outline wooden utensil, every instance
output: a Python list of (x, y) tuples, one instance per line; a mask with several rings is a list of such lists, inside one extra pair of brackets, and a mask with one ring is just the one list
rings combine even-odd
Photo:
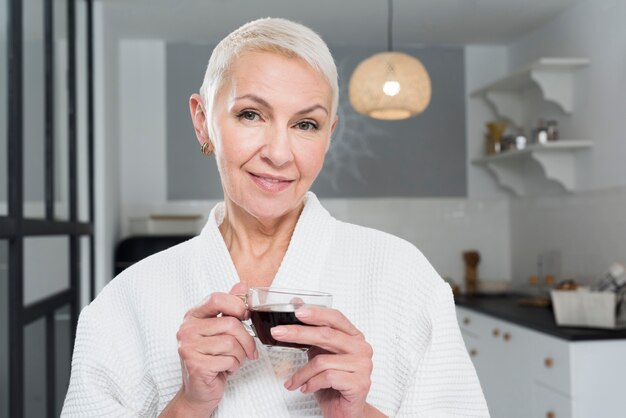
[(477, 271), (477, 267), (480, 261), (480, 252), (473, 250), (463, 252), (463, 257), (465, 264), (465, 291), (468, 296), (473, 296), (476, 292), (477, 283), (478, 279)]

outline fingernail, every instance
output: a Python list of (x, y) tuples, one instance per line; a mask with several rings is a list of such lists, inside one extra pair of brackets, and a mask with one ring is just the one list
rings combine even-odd
[(301, 309), (297, 309), (295, 312), (296, 317), (301, 318), (306, 318), (310, 316), (310, 310), (306, 308), (299, 308)]
[(258, 350), (255, 349), (254, 353), (253, 354), (253, 359), (256, 360), (259, 358), (259, 354)]
[(300, 389), (301, 393), (305, 393), (307, 389), (307, 385), (305, 383)]
[(271, 334), (274, 336), (282, 336), (286, 334), (287, 334), (288, 331), (286, 327), (282, 326), (278, 326), (271, 328)]
[(293, 380), (291, 377), (285, 382), (284, 387), (287, 389), (291, 389), (292, 381)]

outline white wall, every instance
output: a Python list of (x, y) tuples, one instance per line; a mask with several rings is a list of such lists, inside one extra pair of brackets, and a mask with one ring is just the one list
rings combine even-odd
[(127, 234), (128, 217), (150, 214), (146, 207), (160, 204), (165, 201), (166, 185), (165, 142), (166, 131), (165, 102), (165, 56), (164, 43), (160, 41), (121, 40), (113, 30), (111, 12), (105, 3), (96, 3), (94, 7), (95, 59), (94, 83), (95, 87), (95, 211), (96, 293), (112, 279), (115, 247), (122, 237)]
[(590, 281), (602, 276), (612, 262), (626, 263), (626, 187), (626, 173), (624, 161), (626, 154), (626, 120), (624, 114), (626, 104), (626, 2), (607, 0), (585, 0), (570, 8), (550, 22), (525, 36), (511, 45), (509, 49), (510, 68), (516, 68), (544, 56), (588, 57), (592, 64), (580, 73), (577, 82), (575, 109), (571, 115), (561, 115), (548, 106), (535, 105), (536, 112), (550, 112), (557, 115), (563, 136), (571, 138), (583, 138), (593, 140), (593, 150), (578, 158), (578, 182), (583, 190), (576, 193), (544, 197), (515, 198), (511, 200), (512, 271), (514, 280), (519, 283), (525, 282), (529, 274), (536, 274), (538, 256), (548, 251), (555, 251), (561, 254), (561, 276), (577, 278), (583, 281)]
[[(590, 59), (591, 65), (578, 73), (574, 112), (571, 116), (557, 115), (562, 137), (589, 139), (595, 143), (592, 152), (583, 154), (579, 161), (581, 168), (577, 179), (581, 190), (617, 187), (626, 185), (626, 172), (623, 168), (626, 155), (626, 119), (624, 115), (626, 103), (626, 2), (622, 0), (585, 0), (568, 9), (547, 24), (528, 34), (509, 46), (509, 68), (515, 69), (542, 57), (584, 57)], [(550, 106), (536, 106), (537, 111), (551, 112)]]
[(114, 247), (119, 238), (121, 226), (120, 214), (119, 167), (120, 152), (119, 145), (119, 102), (118, 98), (119, 86), (118, 74), (119, 48), (116, 36), (108, 22), (106, 5), (97, 1), (94, 5), (94, 61), (95, 118), (94, 125), (95, 145), (95, 159), (94, 163), (95, 179), (95, 248), (96, 290), (100, 289), (111, 279), (113, 272), (113, 259)]
[[(166, 157), (166, 86), (165, 43), (161, 41), (125, 40), (120, 43), (119, 81), (120, 85), (119, 107), (120, 123), (119, 145), (121, 213), (121, 219), (129, 219), (131, 207), (164, 203), (166, 199), (167, 170)], [(125, 234), (124, 226), (121, 233)]]
[(511, 202), (511, 241), (513, 281), (519, 284), (525, 283), (529, 275), (538, 273), (538, 260), (540, 255), (555, 251), (559, 254), (560, 261), (556, 267), (556, 272), (543, 272), (557, 274), (557, 280), (565, 278), (573, 278), (581, 282), (589, 284), (604, 275), (612, 263), (620, 262), (626, 266), (626, 217), (624, 213), (626, 206), (626, 188), (616, 188), (570, 194), (565, 196), (553, 196), (537, 198), (516, 199)]
[(470, 45), (465, 48), (465, 65), (466, 111), (467, 165), (468, 197), (474, 197), (505, 198), (508, 194), (498, 186), (493, 175), (482, 167), (472, 164), (471, 160), (484, 156), (485, 151), (485, 122), (495, 118), (493, 110), (482, 98), (470, 97), (472, 92), (495, 80), (508, 74), (508, 49), (503, 46)]
[(385, 231), (400, 237), (416, 245), (429, 260), (441, 276), (450, 278), (460, 285), (464, 281), (464, 268), (462, 253), (467, 250), (478, 250), (482, 257), (478, 268), (480, 280), (489, 281), (508, 280), (510, 276), (509, 225), (509, 206), (506, 199), (448, 198), (388, 198), (384, 199), (322, 199), (322, 203), (337, 219)]

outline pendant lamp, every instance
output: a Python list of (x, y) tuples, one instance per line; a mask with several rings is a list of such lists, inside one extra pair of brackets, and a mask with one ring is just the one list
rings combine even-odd
[(424, 111), (430, 102), (431, 94), (431, 83), (429, 75), (422, 63), (417, 59), (407, 54), (392, 50), (392, 0), (388, 0), (388, 51), (375, 54), (361, 62), (356, 68), (351, 77), (349, 85), (349, 98), (354, 109), (359, 113), (376, 119), (391, 120), (400, 120), (415, 116)]

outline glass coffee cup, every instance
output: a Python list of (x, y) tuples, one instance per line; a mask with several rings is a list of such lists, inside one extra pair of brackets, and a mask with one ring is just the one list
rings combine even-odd
[(249, 289), (245, 297), (245, 302), (250, 314), (253, 334), (266, 346), (270, 347), (291, 348), (303, 350), (307, 350), (310, 346), (289, 342), (277, 341), (272, 337), (271, 328), (281, 325), (307, 325), (296, 318), (295, 311), (301, 307), (310, 306), (332, 307), (332, 295), (324, 292), (266, 287), (254, 287)]

